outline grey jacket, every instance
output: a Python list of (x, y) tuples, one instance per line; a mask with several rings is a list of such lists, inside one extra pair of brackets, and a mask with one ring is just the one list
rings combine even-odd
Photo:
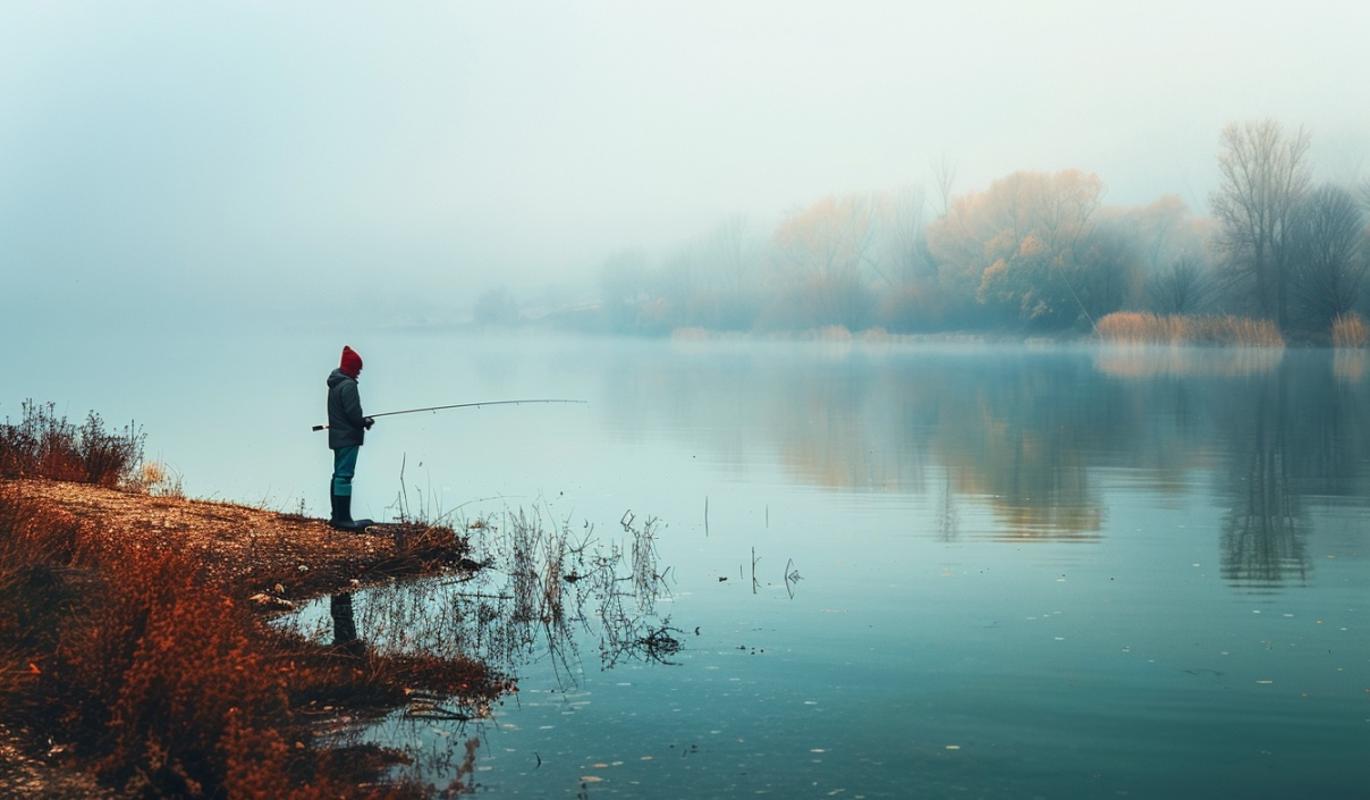
[(363, 425), (364, 419), (356, 380), (348, 376), (339, 369), (335, 369), (327, 378), (328, 393), (327, 404), (329, 439), (329, 448), (334, 449), (351, 446), (359, 446), (363, 444), (365, 432)]

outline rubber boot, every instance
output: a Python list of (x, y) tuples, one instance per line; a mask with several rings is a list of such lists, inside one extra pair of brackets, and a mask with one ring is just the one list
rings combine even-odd
[(351, 495), (340, 497), (340, 504), (346, 518), (351, 524), (351, 530), (358, 531), (363, 531), (368, 527), (375, 524), (373, 520), (364, 518), (362, 519), (353, 519), (350, 512), (351, 500)]
[(350, 515), (350, 496), (342, 496), (335, 494), (331, 494), (332, 514), (328, 524), (335, 529), (344, 530), (352, 530), (355, 525)]
[(352, 499), (350, 495), (336, 496), (337, 510), (329, 524), (336, 529), (352, 531), (361, 531), (374, 523), (371, 519), (353, 520), (350, 509)]
[(332, 493), (330, 483), (330, 513), (329, 522), (331, 527), (338, 518), (338, 512), (337, 495)]

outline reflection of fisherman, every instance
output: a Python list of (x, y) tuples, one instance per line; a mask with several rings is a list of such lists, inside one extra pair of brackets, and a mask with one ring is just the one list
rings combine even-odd
[(363, 364), (361, 357), (347, 345), (343, 347), (340, 366), (327, 377), (328, 394), (327, 399), (329, 446), (334, 455), (334, 467), (330, 486), (331, 510), (330, 525), (337, 529), (354, 530), (371, 524), (369, 520), (354, 521), (351, 516), (352, 482), (360, 447), (363, 443), (366, 430), (372, 427), (374, 420), (363, 415), (357, 384)]
[(364, 646), (358, 638), (355, 623), (351, 593), (332, 595), (330, 602), (330, 612), (333, 623), (333, 645), (355, 655), (361, 654), (364, 650)]

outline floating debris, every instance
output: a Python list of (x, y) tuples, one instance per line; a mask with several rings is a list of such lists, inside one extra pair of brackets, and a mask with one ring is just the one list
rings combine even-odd
[(294, 603), (282, 597), (269, 595), (265, 593), (259, 592), (250, 596), (248, 600), (260, 606), (281, 610), (292, 610), (296, 607)]

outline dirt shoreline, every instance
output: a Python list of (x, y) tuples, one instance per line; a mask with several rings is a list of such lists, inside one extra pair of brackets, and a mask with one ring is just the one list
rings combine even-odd
[[(65, 598), (34, 631), (51, 630), (51, 642), (0, 654), (14, 661), (0, 695), (0, 793), (13, 797), (147, 796), (181, 795), (176, 787), (187, 771), (201, 770), (185, 784), (208, 796), (265, 796), (287, 788), (306, 790), (302, 796), (422, 797), (434, 788), (387, 778), (389, 766), (405, 762), (401, 754), (339, 744), (326, 733), (342, 719), (361, 720), (405, 705), (410, 692), (420, 690), (474, 705), (490, 702), (511, 687), (472, 660), (378, 652), (361, 642), (345, 648), (304, 640), (266, 624), (269, 616), (308, 599), (394, 579), (479, 568), (467, 559), (467, 532), (418, 524), (378, 526), (364, 533), (336, 531), (321, 520), (229, 503), (133, 493), (88, 484), (36, 479), (0, 479), (0, 520), (14, 530), (16, 553), (42, 572), (61, 576), (51, 595)], [(148, 724), (181, 730), (198, 744), (172, 759), (156, 741), (140, 741)], [(76, 710), (67, 699), (93, 684), (71, 684), (72, 675), (93, 667), (96, 684), (117, 686)], [(253, 741), (234, 739), (235, 714), (258, 700)], [(227, 677), (195, 677), (206, 665), (192, 644), (218, 637), (218, 657), (207, 665)], [(115, 656), (81, 658), (67, 642), (92, 637)], [(159, 620), (180, 619), (169, 635), (181, 642), (161, 645), (152, 635)], [(156, 682), (182, 682), (175, 697), (190, 696), (179, 712), (167, 707), (170, 688), (158, 689)], [(277, 759), (271, 772), (252, 767), (263, 752)], [(136, 676), (148, 672), (164, 676), (141, 689)], [(99, 617), (120, 604), (123, 617), (111, 623)], [(65, 553), (56, 562), (47, 555), (49, 544)], [(37, 595), (23, 602), (54, 605)], [(211, 706), (220, 710), (205, 717), (199, 710)], [(279, 789), (248, 789), (269, 783)]]
[(174, 549), (190, 555), (203, 569), (203, 579), (226, 589), (231, 596), (250, 597), (263, 593), (295, 602), (392, 578), (421, 575), (452, 568), (464, 563), (466, 541), (436, 541), (423, 525), (380, 524), (361, 533), (334, 530), (325, 520), (224, 502), (131, 493), (89, 484), (32, 479), (0, 481), (0, 489), (9, 486), (47, 510), (69, 515), (92, 528), (109, 546), (138, 549)]

